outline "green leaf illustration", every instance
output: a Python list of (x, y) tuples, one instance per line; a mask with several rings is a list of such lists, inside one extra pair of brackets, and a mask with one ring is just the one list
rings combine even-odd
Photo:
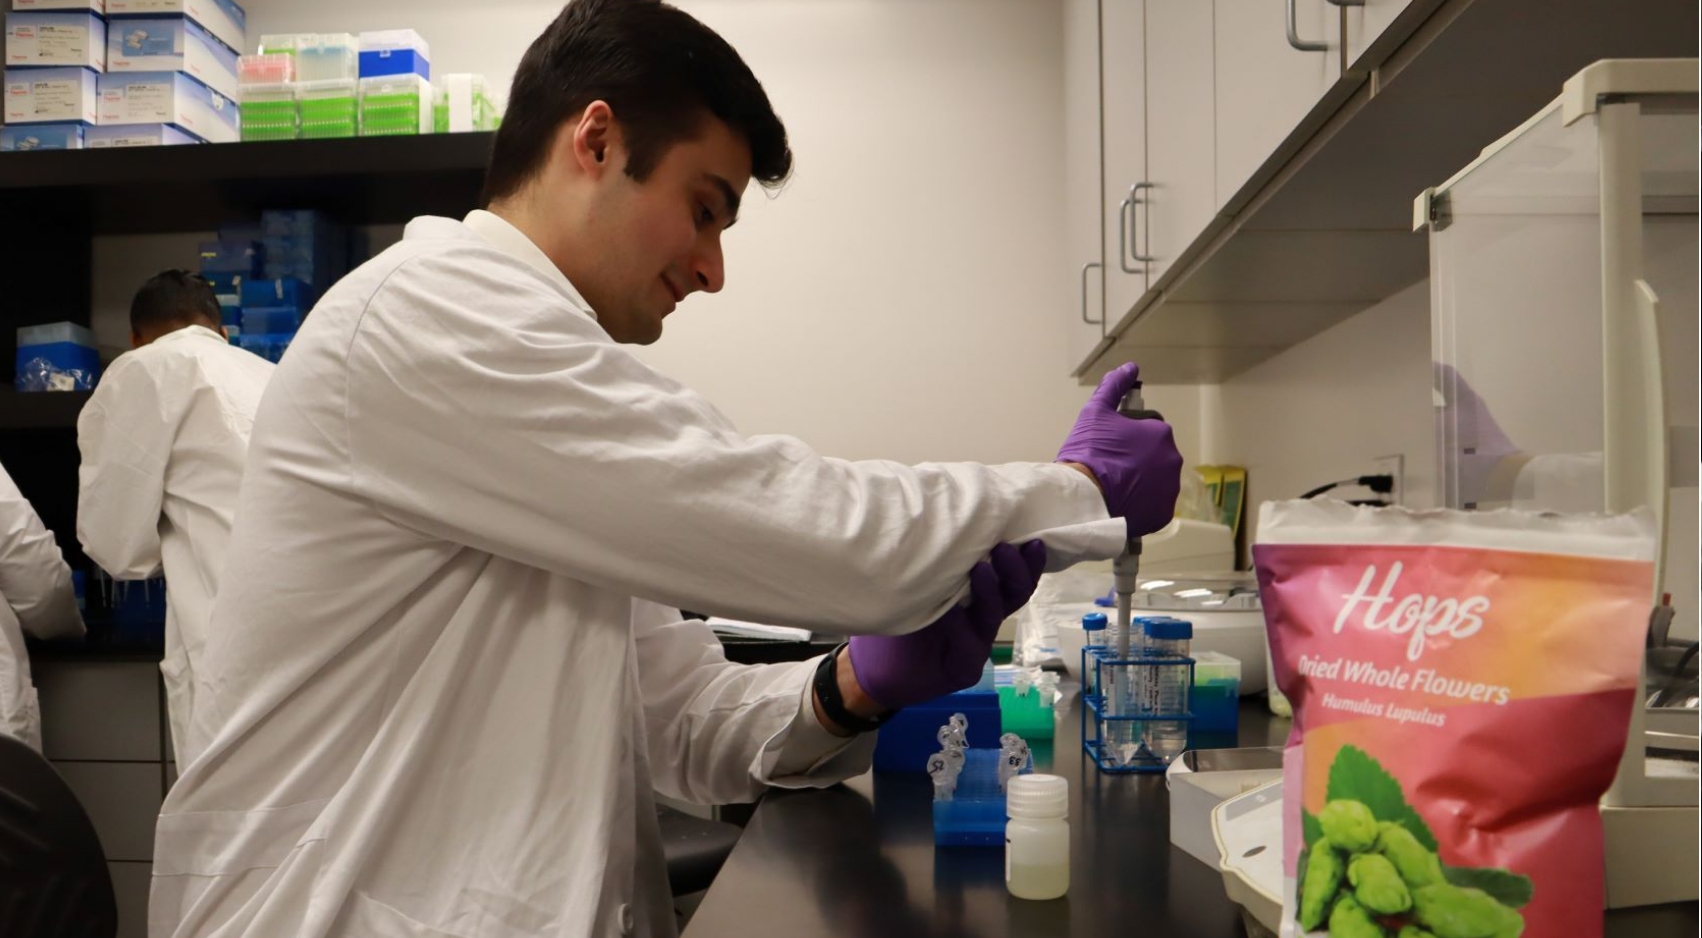
[(1521, 908), (1530, 902), (1535, 887), (1529, 877), (1500, 868), (1477, 868), (1455, 867), (1444, 864), (1443, 873), (1445, 879), (1453, 885), (1480, 889), (1503, 904), (1512, 908)]
[(1425, 822), (1407, 802), (1397, 780), (1363, 750), (1353, 746), (1343, 746), (1338, 752), (1329, 772), (1326, 797), (1328, 801), (1351, 799), (1364, 803), (1378, 820), (1397, 823), (1407, 828), (1426, 849), (1437, 851), (1437, 841)]
[(1303, 840), (1306, 847), (1310, 847), (1323, 836), (1321, 825), (1316, 815), (1302, 808), (1301, 812), (1303, 831)]

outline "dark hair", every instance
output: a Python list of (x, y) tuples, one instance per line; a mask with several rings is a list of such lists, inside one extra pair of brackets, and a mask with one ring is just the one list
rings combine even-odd
[(136, 293), (131, 304), (130, 321), (132, 330), (138, 333), (167, 326), (182, 326), (200, 323), (218, 327), (221, 323), (221, 311), (211, 284), (199, 275), (179, 269), (169, 269), (151, 278)]
[(727, 41), (686, 13), (659, 0), (572, 0), (527, 50), (515, 74), (502, 124), (496, 135), (484, 190), (484, 204), (513, 195), (542, 168), (559, 126), (596, 100), (607, 101), (619, 122), (630, 152), (626, 173), (642, 183), (670, 147), (697, 134), (707, 113), (720, 120), (745, 139), (752, 153), (752, 176), (766, 186), (778, 185), (789, 175), (792, 161), (784, 127), (755, 76)]

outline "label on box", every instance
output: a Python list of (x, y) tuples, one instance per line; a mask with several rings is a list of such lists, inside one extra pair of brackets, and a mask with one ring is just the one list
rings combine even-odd
[[(108, 92), (103, 97), (103, 104), (120, 109), (126, 122), (143, 123), (156, 121), (167, 122), (172, 121), (174, 83), (166, 82), (134, 82)], [(107, 110), (103, 106), (103, 119)]]
[(36, 114), (53, 113), (78, 114), (81, 109), (83, 90), (81, 83), (73, 80), (35, 81), (33, 87)]
[(80, 61), (86, 59), (89, 49), (88, 29), (50, 25), (42, 25), (36, 32), (37, 56), (58, 61)]
[(158, 133), (144, 133), (142, 134), (107, 137), (101, 137), (91, 141), (89, 145), (91, 149), (148, 146), (158, 145), (162, 142)]

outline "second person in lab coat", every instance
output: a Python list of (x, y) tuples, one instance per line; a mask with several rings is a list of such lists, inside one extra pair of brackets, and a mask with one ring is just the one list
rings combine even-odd
[[(1178, 494), (1180, 461), (1167, 426), (1114, 413), (1135, 372), (1120, 368), (1091, 399), (1055, 463), (905, 465), (826, 458), (791, 436), (745, 436), (704, 397), (646, 366), (627, 346), (652, 342), (680, 300), (724, 285), (721, 239), (750, 180), (776, 185), (791, 168), (785, 132), (759, 83), (730, 45), (688, 15), (654, 0), (575, 0), (525, 53), (487, 174), (488, 212), (412, 221), (402, 241), (333, 286), (296, 337), (257, 413), (247, 478), (197, 689), (195, 718), (209, 746), (167, 796), (157, 829), (150, 927), (152, 936), (669, 937), (675, 928), (652, 791), (706, 805), (755, 798), (766, 786), (823, 786), (868, 770), (875, 726), (888, 711), (974, 683), (1001, 620), (1027, 600), (1040, 567), (1116, 555), (1127, 536), (1163, 526)], [(677, 609), (854, 634), (850, 647), (810, 662), (757, 666), (729, 664), (709, 629)]]
[(39, 639), (70, 638), (82, 636), (86, 630), (75, 598), (71, 572), (55, 539), (4, 468), (0, 466), (0, 732), (22, 740), (38, 751), (42, 750), (40, 709), (24, 639), (26, 634)]
[(194, 760), (200, 748), (192, 738), (193, 674), (205, 639), (213, 601), (221, 581), (253, 417), (275, 365), (227, 343), (212, 287), (198, 275), (170, 269), (147, 281), (133, 298), (130, 317), (133, 349), (113, 362), (78, 418), (78, 440), (82, 456), (76, 531), (86, 554), (117, 580), (146, 579), (163, 570), (168, 587), (165, 650), (162, 666), (175, 758), (181, 768)]

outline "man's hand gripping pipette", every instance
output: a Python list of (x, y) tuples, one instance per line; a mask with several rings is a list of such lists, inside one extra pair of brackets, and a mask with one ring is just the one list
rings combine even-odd
[[(1126, 519), (1127, 537), (1124, 551), (1113, 563), (1114, 588), (1117, 596), (1116, 648), (1118, 660), (1126, 660), (1130, 654), (1132, 598), (1137, 586), (1142, 537), (1164, 528), (1171, 520), (1179, 491), (1182, 458), (1175, 445), (1172, 430), (1158, 412), (1146, 409), (1142, 396), (1138, 365), (1129, 363), (1107, 374), (1084, 407), (1056, 460), (1087, 472), (1100, 485), (1109, 513)], [(1110, 706), (1118, 714), (1129, 693), (1126, 675), (1121, 669)], [(1124, 762), (1134, 753), (1117, 752)]]

